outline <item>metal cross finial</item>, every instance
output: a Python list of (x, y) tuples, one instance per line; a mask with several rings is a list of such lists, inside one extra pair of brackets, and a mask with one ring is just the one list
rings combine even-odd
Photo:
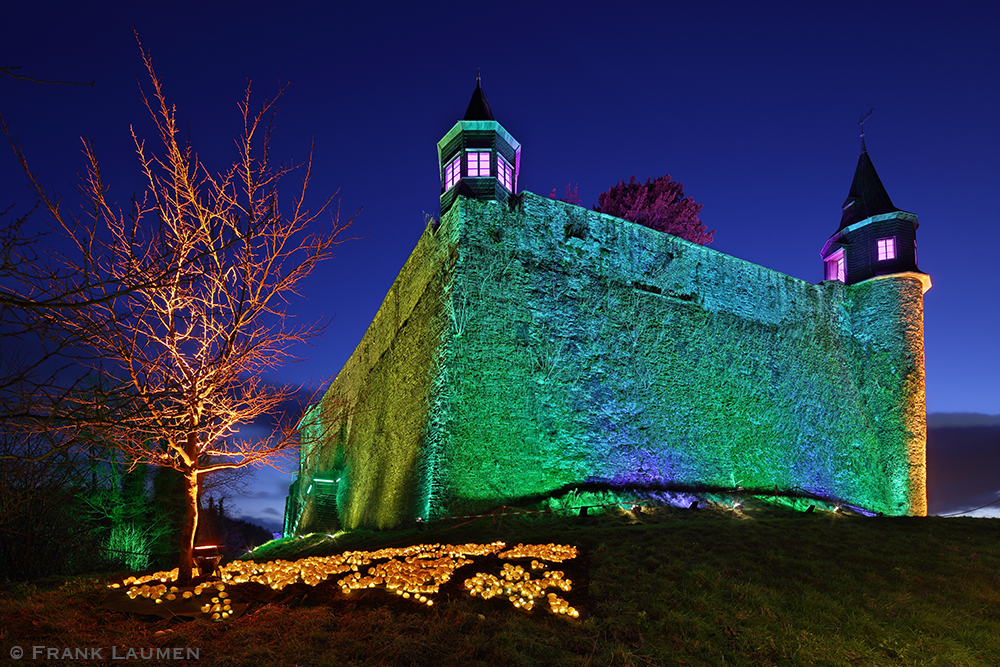
[(861, 126), (861, 134), (862, 140), (864, 137), (864, 130), (863, 125), (866, 120), (872, 115), (873, 109), (872, 107), (867, 113), (862, 113), (860, 119), (854, 127)]
[(873, 111), (872, 107), (866, 114), (862, 113), (859, 122), (853, 127), (861, 126), (861, 150), (862, 154), (866, 153), (867, 151), (865, 144), (865, 136), (863, 124), (871, 115)]
[(477, 87), (481, 86), (481, 79), (480, 72), (480, 68), (477, 68)]

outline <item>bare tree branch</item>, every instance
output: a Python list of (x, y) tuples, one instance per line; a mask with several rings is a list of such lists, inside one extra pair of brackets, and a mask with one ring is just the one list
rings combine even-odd
[[(59, 199), (44, 189), (4, 121), (3, 128), (39, 202), (74, 249), (71, 254), (34, 264), (34, 246), (16, 233), (0, 243), (0, 261), (8, 260), (19, 289), (0, 287), (0, 310), (19, 313), (21, 331), (38, 333), (54, 350), (89, 362), (89, 380), (59, 392), (54, 381), (26, 397), (7, 417), (12, 423), (50, 438), (55, 449), (78, 447), (92, 439), (131, 462), (171, 468), (184, 475), (186, 514), (181, 546), (180, 579), (190, 580), (200, 485), (209, 473), (258, 465), (274, 465), (298, 445), (295, 423), (282, 424), (263, 440), (240, 436), (240, 428), (281, 407), (298, 389), (262, 381), (263, 373), (293, 359), (291, 348), (318, 335), (324, 327), (319, 321), (293, 325), (287, 312), (288, 302), (319, 263), (330, 258), (353, 220), (341, 223), (338, 213), (321, 222), (332, 198), (313, 212), (304, 203), (311, 173), (311, 156), (301, 164), (303, 184), (286, 212), (276, 186), (295, 166), (273, 166), (269, 159), (270, 134), (276, 99), (266, 100), (254, 114), (249, 85), (240, 107), (244, 123), (237, 162), (218, 176), (207, 173), (190, 147), (178, 144), (175, 108), (168, 103), (149, 56), (139, 44), (152, 89), (142, 97), (159, 133), (159, 150), (151, 151), (133, 130), (133, 138), (146, 189), (125, 215), (108, 202), (99, 162), (91, 142), (83, 140), (89, 166), (80, 190), (86, 204), (85, 218), (64, 215)], [(14, 377), (40, 368), (11, 367)]]
[(4, 67), (0, 66), (0, 77), (5, 75), (16, 80), (36, 83), (79, 86), (94, 86), (96, 80), (89, 82), (75, 82), (47, 80), (38, 79), (17, 73), (16, 70), (21, 70), (20, 66), (10, 67)]

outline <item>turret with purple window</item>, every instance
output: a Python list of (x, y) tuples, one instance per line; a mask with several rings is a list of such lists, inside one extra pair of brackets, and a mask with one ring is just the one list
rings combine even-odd
[(441, 215), (449, 210), (458, 195), (476, 199), (506, 202), (510, 195), (516, 193), (520, 158), (520, 144), (494, 119), (478, 76), (477, 84), (465, 114), (437, 144), (441, 183)]
[(902, 274), (910, 274), (922, 281), (924, 293), (931, 287), (930, 277), (918, 270), (915, 233), (919, 223), (916, 215), (899, 209), (894, 206), (879, 177), (868, 154), (862, 133), (861, 152), (848, 196), (842, 207), (842, 217), (838, 230), (826, 243), (821, 252), (824, 263), (824, 280), (838, 280), (849, 285), (877, 277)]

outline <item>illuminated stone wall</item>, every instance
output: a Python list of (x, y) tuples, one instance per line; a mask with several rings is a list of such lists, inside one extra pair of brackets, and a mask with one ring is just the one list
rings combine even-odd
[(311, 407), (300, 425), (300, 471), (286, 504), (285, 532), (364, 527), (387, 528), (419, 515), (427, 516), (431, 458), (427, 443), (434, 387), (441, 373), (440, 354), (450, 326), (445, 296), (458, 250), (454, 242), (446, 242), (428, 226), (394, 283), (363, 338), (318, 405)]
[(364, 339), (327, 394), (358, 401), (345, 426), (316, 428), (315, 445), (305, 445), (296, 508), (310, 504), (302, 486), (313, 471), (344, 471), (336, 490), (342, 526), (388, 527), (421, 516), (447, 515), (554, 495), (585, 483), (605, 488), (656, 488), (751, 489), (812, 494), (889, 514), (925, 514), (925, 429), (921, 279), (913, 273), (846, 286), (836, 281), (814, 285), (644, 227), (525, 192), (520, 208), (463, 199), (445, 215), (438, 230), (427, 229)]

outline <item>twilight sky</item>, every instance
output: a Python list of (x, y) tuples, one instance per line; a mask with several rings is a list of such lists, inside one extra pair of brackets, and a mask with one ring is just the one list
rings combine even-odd
[[(302, 159), (315, 142), (311, 195), (314, 206), (338, 190), (342, 217), (364, 208), (338, 256), (315, 274), (289, 310), (302, 318), (335, 317), (315, 347), (299, 350), (309, 361), (275, 370), (274, 381), (321, 386), (334, 377), (359, 340), (430, 216), (440, 212), (436, 143), (463, 114), (479, 72), (496, 119), (523, 145), (519, 189), (545, 194), (576, 183), (585, 206), (593, 206), (600, 191), (634, 174), (642, 180), (670, 173), (703, 208), (701, 219), (717, 233), (710, 247), (812, 282), (823, 279), (819, 250), (837, 228), (859, 152), (858, 115), (875, 108), (865, 127), (868, 151), (895, 206), (919, 215), (919, 266), (935, 283), (925, 300), (927, 411), (1000, 414), (1000, 307), (994, 250), (1000, 243), (1000, 44), (995, 35), (1000, 6), (990, 3), (867, 2), (409, 3), (248, 3), (219, 3), (33, 2), (7, 6), (0, 32), (0, 63), (39, 79), (96, 82), (93, 87), (52, 86), (0, 79), (0, 110), (18, 135), (34, 169), (68, 202), (74, 202), (72, 184), (85, 165), (79, 137), (87, 134), (95, 145), (111, 197), (124, 205), (141, 186), (129, 126), (151, 144), (157, 139), (138, 95), (137, 77), (145, 84), (133, 27), (138, 33), (203, 163), (220, 172), (233, 160), (241, 122), (237, 106), (249, 77), (257, 94), (271, 96), (286, 82), (271, 153), (281, 161)], [(239, 500), (245, 515), (277, 529), (290, 477), (261, 472), (255, 498)], [(31, 203), (11, 154), (0, 151), (0, 208)], [(290, 177), (284, 190), (290, 197), (298, 183)]]

